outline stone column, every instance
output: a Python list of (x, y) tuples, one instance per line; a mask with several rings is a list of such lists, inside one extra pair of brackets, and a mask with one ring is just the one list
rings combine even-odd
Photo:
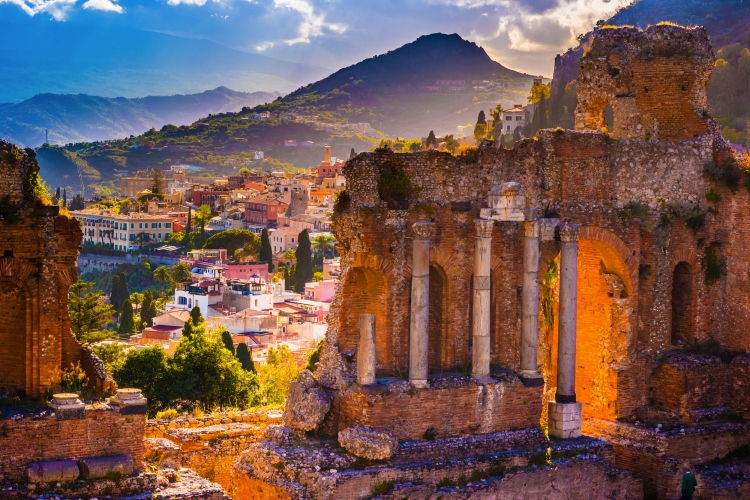
[(476, 229), (473, 294), (472, 340), (473, 344), (472, 361), (472, 377), (478, 380), (485, 380), (489, 378), (490, 370), (490, 324), (491, 304), (490, 300), (491, 250), (491, 239), (494, 220), (475, 219)]
[(426, 388), (428, 375), (429, 303), (429, 240), (433, 223), (419, 222), (412, 225), (413, 235), (412, 287), (411, 294), (410, 338), (409, 347), (409, 380), (413, 385)]
[(555, 400), (549, 402), (549, 435), (560, 438), (580, 437), (581, 433), (581, 403), (576, 402), (575, 387), (576, 347), (577, 268), (579, 225), (566, 223), (560, 225), (561, 252), (560, 265), (560, 288), (559, 311), (557, 390)]
[(538, 387), (544, 384), (543, 376), (537, 371), (539, 297), (539, 283), (538, 279), (539, 267), (540, 235), (539, 210), (534, 208), (526, 208), (524, 214), (523, 275), (522, 287), (521, 350), (520, 372), (519, 377), (526, 387)]
[(375, 374), (376, 357), (375, 354), (375, 331), (376, 319), (374, 314), (360, 314), (359, 321), (359, 343), (357, 355), (357, 382), (360, 386), (365, 385), (374, 384), (376, 379)]

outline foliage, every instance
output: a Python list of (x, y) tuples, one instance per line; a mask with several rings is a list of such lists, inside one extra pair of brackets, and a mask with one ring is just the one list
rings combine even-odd
[(289, 384), (297, 378), (299, 371), (295, 360), (291, 351), (287, 345), (283, 344), (277, 348), (269, 347), (266, 363), (258, 369), (258, 377), (260, 385), (260, 396), (262, 403), (271, 405), (276, 404), (281, 404), (286, 400)]
[(430, 130), (430, 131), (427, 138), (425, 142), (425, 146), (429, 148), (429, 147), (438, 145), (438, 142), (436, 138), (435, 134), (433, 130)]
[(713, 188), (710, 188), (708, 192), (707, 193), (706, 191), (705, 198), (709, 203), (717, 203), (721, 198), (719, 194), (715, 192)]
[(93, 284), (79, 280), (71, 286), (69, 294), (69, 306), (72, 331), (77, 341), (84, 343), (92, 343), (103, 339), (109, 336), (110, 332), (103, 330), (114, 314), (114, 310), (111, 305), (104, 304), (102, 300), (103, 293), (91, 291)]
[(154, 280), (158, 281), (160, 284), (160, 289), (163, 294), (164, 291), (164, 286), (167, 282), (171, 284), (171, 270), (164, 266), (160, 266), (154, 270), (153, 276)]
[(347, 191), (343, 190), (337, 194), (335, 198), (333, 210), (336, 215), (342, 213), (348, 209), (350, 205), (350, 197)]
[(631, 220), (635, 220), (639, 221), (641, 229), (647, 231), (651, 231), (654, 227), (654, 222), (650, 216), (649, 218), (650, 210), (648, 205), (636, 201), (632, 201), (627, 204), (619, 214), (624, 223), (626, 223)]
[(703, 256), (701, 259), (701, 268), (704, 272), (704, 282), (708, 287), (718, 282), (722, 276), (726, 274), (726, 262), (719, 254), (720, 242), (713, 241), (706, 249)]
[(107, 371), (113, 373), (122, 366), (125, 358), (125, 351), (126, 347), (120, 343), (113, 342), (111, 343), (105, 343), (92, 346), (93, 351), (104, 364)]
[(312, 260), (312, 252), (310, 238), (307, 230), (302, 230), (298, 236), (298, 245), (296, 252), (297, 261), (296, 266), (297, 270), (296, 275), (295, 292), (300, 293), (304, 293), (305, 284), (312, 281), (313, 277)]
[(375, 483), (373, 486), (372, 492), (376, 495), (384, 495), (388, 494), (392, 492), (395, 486), (395, 481), (389, 481), (386, 480)]
[(313, 281), (317, 282), (321, 282), (324, 281), (324, 276), (322, 271), (318, 271), (313, 273)]
[(129, 335), (135, 330), (134, 315), (132, 304), (128, 298), (124, 303), (120, 317), (120, 322), (118, 332), (121, 335)]
[(697, 205), (694, 204), (682, 205), (675, 203), (669, 205), (668, 210), (670, 215), (683, 218), (685, 221), (687, 226), (695, 232), (699, 231), (703, 227), (705, 220), (706, 212)]
[(261, 247), (259, 257), (260, 262), (264, 262), (268, 264), (268, 271), (271, 272), (273, 271), (273, 253), (270, 242), (268, 230), (264, 228), (261, 234)]
[(185, 282), (190, 281), (191, 277), (191, 269), (186, 263), (180, 262), (172, 267), (171, 272), (171, 280), (175, 283), (181, 283)]
[(164, 194), (162, 193), (155, 193), (151, 192), (149, 193), (144, 193), (138, 196), (137, 201), (137, 202), (142, 204), (146, 203), (150, 200), (163, 200), (164, 198)]
[(530, 92), (527, 99), (529, 104), (537, 103), (544, 99), (551, 99), (551, 82), (546, 84), (540, 83), (535, 84), (531, 87)]
[(34, 204), (50, 204), (49, 188), (37, 172), (30, 169), (24, 178), (23, 183), (23, 188), (24, 200)]
[(208, 238), (203, 247), (205, 249), (226, 249), (228, 255), (234, 256), (237, 250), (242, 249), (243, 256), (255, 256), (259, 255), (261, 248), (261, 239), (248, 230), (231, 229), (230, 230), (222, 231)]
[(476, 163), (478, 160), (477, 148), (473, 146), (463, 145), (457, 149), (457, 154), (463, 158), (466, 163)]
[(473, 132), (474, 138), (477, 144), (486, 136), (486, 124), (478, 124), (474, 127)]
[(317, 363), (319, 362), (323, 345), (324, 340), (322, 338), (316, 346), (314, 350), (309, 353), (306, 368), (308, 370), (311, 372), (315, 372), (317, 368)]
[(203, 204), (196, 211), (193, 217), (200, 226), (201, 230), (200, 231), (201, 236), (205, 235), (205, 226), (210, 220), (214, 215), (214, 214), (209, 205)]
[(130, 295), (128, 288), (127, 277), (123, 270), (119, 275), (113, 277), (112, 282), (112, 286), (110, 294), (110, 301), (116, 313), (119, 314), (125, 301)]
[(545, 271), (543, 279), (540, 288), (540, 307), (542, 314), (542, 327), (545, 332), (550, 332), (554, 325), (555, 316), (556, 287), (558, 276), (557, 262), (553, 260)]
[(154, 415), (159, 409), (168, 407), (172, 400), (168, 376), (168, 366), (169, 356), (161, 346), (157, 345), (143, 348), (130, 350), (121, 365), (112, 372), (114, 378), (119, 387), (132, 387), (141, 389), (143, 394), (148, 400), (149, 414)]
[(404, 170), (404, 164), (399, 160), (391, 158), (381, 164), (379, 177), (377, 187), (380, 199), (386, 201), (390, 209), (402, 209), (407, 208), (410, 200), (421, 191), (421, 187), (414, 185)]
[(166, 410), (157, 412), (155, 418), (158, 419), (167, 419), (174, 418), (178, 417), (179, 413), (174, 409), (168, 409)]
[(144, 296), (140, 314), (141, 322), (147, 326), (153, 326), (153, 318), (158, 315), (156, 304), (150, 289), (148, 289), (144, 294)]
[(79, 361), (73, 364), (72, 361), (69, 367), (62, 371), (61, 378), (61, 388), (64, 393), (76, 393), (81, 394), (86, 388), (87, 390), (89, 380), (81, 366)]
[(252, 352), (248, 347), (246, 343), (243, 342), (237, 345), (236, 356), (244, 370), (251, 372), (257, 373), (254, 363), (252, 359)]
[(221, 333), (221, 338), (222, 342), (226, 349), (230, 351), (235, 356), (235, 351), (233, 339), (231, 333), (224, 329)]
[(196, 305), (191, 309), (190, 314), (190, 318), (194, 325), (198, 325), (202, 323), (204, 319), (200, 310), (200, 307)]
[(163, 172), (157, 168), (152, 168), (152, 183), (151, 192), (154, 194), (163, 194), (165, 181)]
[(712, 160), (706, 163), (703, 168), (703, 175), (708, 178), (715, 181), (723, 181), (726, 186), (734, 193), (735, 193), (739, 184), (740, 174), (740, 170), (736, 161), (733, 159), (728, 161), (722, 166), (718, 166)]

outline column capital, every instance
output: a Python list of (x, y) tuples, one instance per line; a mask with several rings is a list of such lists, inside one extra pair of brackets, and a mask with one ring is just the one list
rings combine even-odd
[(477, 237), (482, 238), (491, 238), (494, 224), (495, 220), (481, 219), (475, 219), (475, 223), (476, 227)]
[(562, 243), (571, 242), (577, 242), (579, 238), (580, 228), (580, 224), (565, 223), (560, 224), (560, 238)]
[(416, 240), (428, 240), (430, 237), (432, 229), (435, 223), (427, 222), (417, 222), (412, 225), (412, 229)]
[(538, 208), (530, 207), (524, 209), (524, 220), (527, 221), (532, 222), (537, 221), (540, 217), (540, 211)]
[(523, 223), (524, 227), (524, 233), (525, 237), (536, 238), (540, 238), (540, 223), (537, 221), (526, 221)]

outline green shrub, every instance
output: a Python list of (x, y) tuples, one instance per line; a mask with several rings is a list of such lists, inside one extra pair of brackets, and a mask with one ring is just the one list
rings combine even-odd
[(333, 210), (335, 214), (341, 214), (349, 208), (350, 204), (350, 197), (347, 191), (343, 190), (337, 194), (335, 199), (334, 204)]
[(735, 193), (739, 184), (740, 176), (740, 170), (735, 159), (731, 158), (722, 166), (717, 165), (714, 161), (710, 161), (705, 164), (703, 168), (703, 175), (708, 178), (715, 181), (721, 181), (734, 193)]
[(374, 485), (372, 490), (375, 495), (381, 495), (390, 493), (394, 489), (395, 485), (395, 481), (380, 481)]
[(403, 163), (393, 159), (389, 159), (381, 165), (377, 187), (380, 198), (388, 203), (389, 208), (394, 209), (402, 209), (408, 207), (409, 201), (421, 191), (421, 187), (414, 185), (411, 180), (405, 172)]
[(719, 194), (715, 192), (713, 188), (709, 188), (711, 189), (705, 194), (705, 199), (710, 203), (717, 203), (721, 198)]
[(641, 229), (647, 231), (652, 230), (654, 226), (653, 222), (649, 216), (650, 210), (649, 206), (643, 203), (635, 201), (631, 201), (623, 207), (619, 214), (624, 223), (626, 223), (631, 220), (639, 221)]
[(719, 256), (718, 250), (721, 244), (718, 242), (712, 242), (705, 250), (704, 254), (701, 260), (701, 267), (704, 273), (704, 282), (708, 287), (716, 283), (720, 280), (721, 276), (726, 274), (726, 263), (724, 259)]
[(315, 372), (317, 368), (317, 363), (319, 362), (322, 349), (323, 345), (323, 338), (318, 343), (315, 349), (309, 353), (306, 369), (311, 372)]
[(437, 485), (437, 487), (441, 488), (444, 487), (453, 487), (457, 484), (453, 480), (447, 477), (443, 477)]
[(157, 419), (161, 419), (165, 418), (167, 419), (174, 418), (178, 416), (178, 412), (174, 409), (168, 409), (166, 410), (157, 412), (156, 417)]

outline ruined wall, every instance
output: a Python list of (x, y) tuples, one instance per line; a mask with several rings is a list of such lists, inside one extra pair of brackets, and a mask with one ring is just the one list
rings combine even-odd
[(39, 169), (33, 150), (22, 151), (0, 140), (0, 212), (2, 216), (0, 231), (2, 238), (0, 245), (0, 292), (7, 298), (0, 303), (0, 365), (9, 369), (0, 370), (0, 392), (19, 392), (29, 395), (39, 395), (47, 388), (59, 383), (59, 371), (81, 358), (80, 347), (70, 333), (71, 322), (68, 313), (68, 289), (77, 276), (76, 261), (82, 232), (77, 221), (60, 215), (58, 208), (40, 205), (31, 190)]
[(86, 410), (86, 417), (81, 419), (58, 420), (53, 412), (46, 411), (18, 416), (0, 416), (0, 448), (3, 458), (0, 462), (0, 485), (26, 480), (26, 467), (29, 463), (39, 461), (66, 460), (103, 456), (125, 454), (132, 456), (136, 468), (140, 468), (144, 455), (143, 437), (145, 425), (145, 415), (122, 415), (117, 407), (101, 404), (95, 407), (89, 406)]
[[(579, 63), (579, 76), (577, 81), (578, 105), (576, 109), (576, 130), (610, 130), (615, 138), (645, 140), (674, 141), (697, 137), (708, 132), (706, 118), (709, 112), (707, 94), (714, 58), (706, 31), (702, 28), (686, 28), (670, 25), (655, 25), (643, 31), (637, 28), (603, 28), (598, 31), (589, 50), (584, 54)], [(605, 121), (605, 110), (608, 106), (613, 110), (614, 124)]]

